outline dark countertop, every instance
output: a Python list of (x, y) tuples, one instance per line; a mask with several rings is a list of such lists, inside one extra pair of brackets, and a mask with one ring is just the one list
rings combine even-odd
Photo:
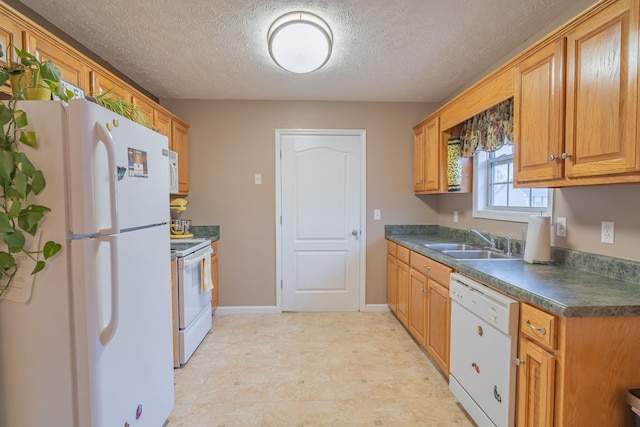
[(387, 239), (449, 266), (468, 276), (476, 279), (522, 301), (528, 302), (561, 316), (572, 317), (640, 316), (640, 284), (621, 280), (564, 266), (552, 265), (529, 264), (521, 260), (459, 260), (423, 246), (427, 243), (452, 242), (451, 237), (434, 234), (386, 234)]
[(220, 240), (220, 226), (210, 225), (200, 226), (191, 226), (190, 230), (194, 235), (195, 238), (203, 238), (211, 240), (212, 242)]

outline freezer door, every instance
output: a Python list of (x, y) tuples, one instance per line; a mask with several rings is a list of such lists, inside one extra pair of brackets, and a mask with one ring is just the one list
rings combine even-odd
[(79, 425), (105, 427), (129, 425), (155, 427), (163, 425), (174, 406), (171, 291), (169, 259), (168, 225), (164, 225), (110, 236), (71, 240), (73, 281), (74, 313), (76, 320), (76, 348)]
[(71, 208), (71, 232), (75, 235), (110, 234), (146, 225), (163, 223), (169, 221), (169, 187), (168, 144), (167, 137), (142, 126), (86, 100), (71, 100), (68, 109), (68, 148)]

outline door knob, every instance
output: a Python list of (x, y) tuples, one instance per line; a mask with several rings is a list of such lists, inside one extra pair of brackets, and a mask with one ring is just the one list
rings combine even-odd
[(359, 234), (357, 230), (352, 230), (351, 234), (354, 236), (357, 236)]

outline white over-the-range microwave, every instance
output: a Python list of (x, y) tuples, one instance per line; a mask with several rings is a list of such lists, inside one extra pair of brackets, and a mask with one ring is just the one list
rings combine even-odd
[(174, 151), (167, 150), (168, 163), (169, 171), (169, 194), (178, 194), (179, 190), (178, 183), (178, 153)]

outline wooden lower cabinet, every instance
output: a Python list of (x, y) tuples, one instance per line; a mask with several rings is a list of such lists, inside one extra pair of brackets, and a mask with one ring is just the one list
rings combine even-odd
[(398, 273), (397, 260), (392, 254), (387, 254), (386, 275), (386, 301), (388, 305), (390, 310), (395, 313), (397, 310), (397, 293)]
[(218, 305), (219, 290), (218, 271), (218, 243), (219, 242), (215, 241), (210, 244), (213, 251), (211, 258), (211, 278), (213, 286), (212, 293), (212, 300), (211, 304), (212, 308), (212, 315)]
[(517, 425), (524, 427), (553, 426), (553, 414), (555, 381), (555, 359), (553, 355), (523, 336), (520, 340), (518, 378), (518, 392)]
[(391, 242), (387, 242), (387, 303), (396, 316), (414, 338), (427, 352), (435, 363), (446, 377), (449, 373), (450, 317), (449, 278), (452, 269), (418, 253)]
[(409, 288), (410, 278), (410, 270), (409, 265), (399, 261), (397, 264), (398, 271), (397, 292), (397, 306), (396, 315), (401, 322), (406, 327), (408, 327), (409, 313), (410, 308), (409, 303), (409, 296), (410, 292)]
[(450, 334), (451, 301), (449, 295), (449, 289), (431, 278), (428, 282), (428, 295), (426, 311), (427, 315), (426, 328), (426, 350), (446, 377), (449, 373)]
[(522, 303), (518, 361), (517, 427), (558, 426), (568, 427), (589, 426), (600, 426), (633, 427), (633, 414), (625, 400), (628, 389), (637, 387), (640, 374), (638, 330), (640, 332), (640, 316), (632, 317), (559, 317)]
[(410, 289), (409, 296), (410, 304), (408, 326), (409, 331), (418, 342), (424, 347), (426, 342), (426, 337), (425, 332), (427, 320), (427, 306), (428, 292), (427, 277), (412, 267), (410, 270)]

